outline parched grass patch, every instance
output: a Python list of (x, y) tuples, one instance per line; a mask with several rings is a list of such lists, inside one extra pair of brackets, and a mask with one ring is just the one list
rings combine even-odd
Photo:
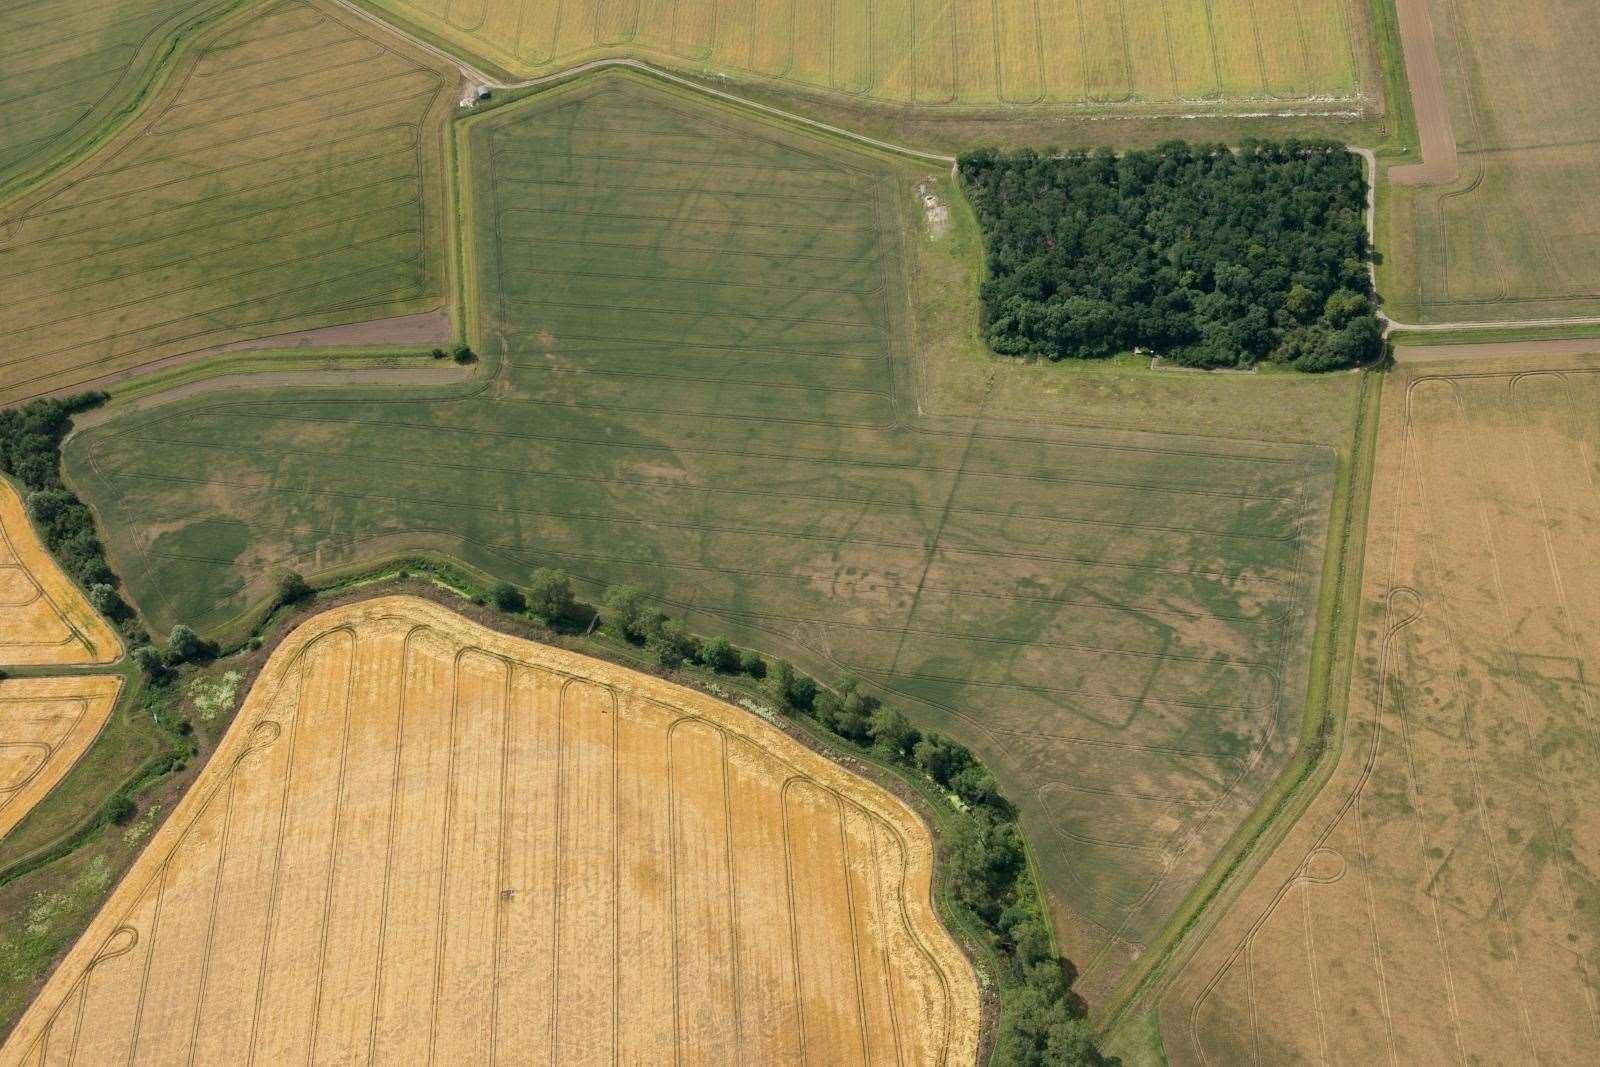
[[(901, 210), (923, 169), (766, 124), (634, 75), (592, 77), (471, 120), (464, 135), (475, 337), (484, 377), (466, 389), (242, 392), (119, 414), (70, 442), (70, 474), (106, 521), (118, 570), (157, 631), (180, 620), (219, 633), (268, 596), (274, 571), (327, 572), (406, 551), (441, 550), (492, 576), (521, 582), (536, 565), (564, 566), (592, 602), (608, 583), (637, 582), (692, 630), (795, 659), (821, 677), (851, 673), (920, 720), (975, 747), (1023, 811), (1068, 954), (1101, 993), (1159, 927), (1291, 754), (1299, 729), (1334, 461), (1331, 449), (1297, 442), (1281, 412), (1270, 415), (1276, 441), (1205, 432), (1167, 434), (1106, 426), (1067, 405), (1036, 421), (1001, 409), (922, 415), (913, 380), (918, 345), (907, 300), (908, 222)], [(1281, 390), (1285, 410), (1339, 409), (1344, 390)], [(1179, 409), (1217, 384), (1161, 379), (1156, 391)]]
[(361, 321), (427, 308), (443, 289), (441, 124), (454, 102), (452, 79), (388, 35), (312, 3), (283, 0), (214, 30), (181, 58), (157, 101), (99, 152), (0, 212), (0, 328), (9, 343), (0, 358), (0, 403), (9, 404), (225, 344), (302, 328)]
[(1597, 673), (1600, 495), (1596, 493), (1600, 364), (1594, 356), (1496, 359), (1480, 354), (1470, 361), (1401, 366), (1384, 392), (1352, 700), (1334, 776), (1180, 971), (1159, 1004), (1165, 1048), (1175, 1062), (1299, 1062), (1591, 1062), (1600, 1056), (1600, 920), (1600, 782), (1595, 777)]
[(755, 79), (792, 89), (935, 111), (976, 107), (1018, 109), (1071, 105), (1094, 107), (1154, 103), (1174, 107), (1234, 101), (1326, 106), (1331, 99), (1349, 102), (1359, 93), (1360, 47), (1352, 25), (1363, 14), (1352, 0), (1302, 0), (1294, 4), (1251, 4), (1244, 0), (1177, 0), (1163, 4), (1126, 4), (1113, 0), (1055, 3), (1045, 0), (958, 0), (921, 6), (904, 0), (757, 0), (729, 6), (701, 0), (674, 5), (623, 5), (601, 0), (556, 5), (534, 0), (485, 0), (471, 8), (414, 0), (373, 0), (373, 6), (414, 24), (428, 34), (523, 76), (542, 74), (602, 55), (633, 54), (664, 65)]
[[(587, 657), (494, 633), (419, 598), (387, 597), (330, 610), (304, 623), (275, 650), (217, 752), (12, 1032), (3, 1054), (22, 1061), (43, 1047), (91, 1062), (119, 1061), (139, 1050), (162, 1062), (324, 1061), (364, 1049), (378, 1062), (530, 1062), (589, 1057), (644, 1063), (689, 1058), (839, 1062), (973, 1063), (981, 1007), (975, 971), (932, 909), (932, 835), (904, 803), (763, 722), (697, 692)], [(33, 907), (53, 913), (72, 901), (43, 897)]]

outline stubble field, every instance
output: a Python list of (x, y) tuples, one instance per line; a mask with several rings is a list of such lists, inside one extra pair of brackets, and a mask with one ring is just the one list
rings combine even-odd
[(606, 55), (634, 55), (676, 67), (720, 71), (802, 90), (930, 109), (1132, 103), (1187, 104), (1223, 101), (1350, 102), (1360, 90), (1353, 22), (1363, 14), (1346, 0), (1294, 0), (1288, 3), (1252, 4), (1246, 0), (1177, 0), (1163, 4), (1094, 0), (1073, 4), (1034, 0), (950, 0), (921, 6), (909, 0), (814, 0), (621, 4), (603, 0), (556, 4), (529, 0), (373, 0), (372, 5), (524, 77)]
[(932, 844), (927, 829), (902, 803), (742, 711), (652, 677), (487, 631), (427, 601), (391, 596), (331, 610), (302, 623), (273, 654), (220, 748), (0, 1051), (0, 1062), (281, 1062), (362, 1058), (378, 1062), (660, 1062), (681, 1056), (693, 1061), (967, 1064), (975, 1056), (980, 996), (972, 967), (938, 922), (930, 904)]
[(1160, 1014), (1172, 1063), (1584, 1063), (1600, 1058), (1600, 787), (1595, 777), (1600, 570), (1593, 548), (1600, 539), (1600, 359), (1546, 357), (1403, 366), (1385, 392), (1353, 694), (1339, 765), (1307, 814), (1251, 881), (1163, 998)]
[(1334, 463), (1331, 449), (1222, 436), (1149, 433), (1071, 421), (917, 414), (905, 273), (911, 192), (922, 170), (767, 125), (631, 75), (604, 75), (480, 117), (466, 133), (476, 331), (486, 368), (472, 387), (452, 390), (296, 389), (192, 397), (110, 419), (69, 442), (68, 473), (105, 522), (114, 563), (156, 629), (181, 621), (216, 631), (266, 596), (278, 568), (324, 572), (408, 550), (437, 549), (514, 582), (541, 564), (568, 568), (591, 600), (610, 582), (639, 582), (693, 629), (794, 658), (826, 678), (852, 673), (922, 721), (978, 748), (1025, 814), (1068, 954), (1089, 997), (1107, 991), (1285, 764), (1299, 731)]
[(1392, 239), (1382, 285), (1390, 312), (1402, 321), (1494, 321), (1600, 314), (1600, 230), (1594, 223), (1588, 194), (1600, 156), (1600, 116), (1592, 105), (1592, 88), (1600, 79), (1600, 27), (1576, 4), (1554, 0), (1512, 5), (1489, 0), (1431, 0), (1428, 7), (1441, 70), (1449, 130), (1458, 145), (1457, 176), (1444, 184), (1418, 187), (1393, 186), (1389, 197)]
[(119, 636), (95, 610), (50, 555), (29, 522), (23, 498), (10, 482), (0, 477), (0, 667), (39, 665), (61, 666), (112, 663), (123, 653)]
[(443, 299), (442, 123), (455, 102), (455, 81), (389, 36), (316, 4), (281, 0), (219, 25), (182, 58), (157, 99), (104, 149), (0, 211), (0, 329), (9, 343), (0, 357), (0, 404), (80, 387), (175, 356), (296, 329), (354, 322), (431, 308)]
[(68, 678), (0, 678), (0, 838), (4, 838), (67, 773), (99, 733), (115, 705), (123, 680), (114, 674)]

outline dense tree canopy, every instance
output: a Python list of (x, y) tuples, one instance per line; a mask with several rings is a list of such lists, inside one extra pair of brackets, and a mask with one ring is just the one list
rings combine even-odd
[(1061, 359), (1102, 357), (1143, 346), (1185, 366), (1247, 366), (1266, 358), (1312, 372), (1345, 367), (1376, 357), (1383, 347), (1367, 268), (1371, 255), (1364, 222), (1366, 183), (1360, 159), (1335, 141), (1246, 142), (1236, 151), (1219, 144), (1167, 143), (1150, 150), (1116, 154), (1107, 149), (1061, 153), (974, 151), (960, 157), (960, 174), (983, 227), (989, 276), (981, 288), (986, 337), (997, 352)]

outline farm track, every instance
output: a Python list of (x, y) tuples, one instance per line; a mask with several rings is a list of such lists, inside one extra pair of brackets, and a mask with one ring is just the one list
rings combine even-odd
[(966, 1063), (976, 1054), (979, 996), (971, 966), (937, 921), (930, 902), (932, 847), (927, 828), (899, 801), (743, 712), (649, 676), (484, 630), (430, 603), (392, 596), (328, 611), (304, 623), (274, 654), (216, 755), (0, 1051), (0, 1063), (29, 1063), (42, 1054), (104, 1062), (142, 1053), (167, 1062), (279, 1062), (365, 1047), (373, 1061), (657, 1060), (683, 1053), (758, 1061)]

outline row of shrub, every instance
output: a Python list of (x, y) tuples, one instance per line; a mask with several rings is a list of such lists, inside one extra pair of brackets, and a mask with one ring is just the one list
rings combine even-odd
[(108, 396), (102, 392), (87, 392), (66, 399), (49, 398), (32, 401), (22, 407), (0, 411), (0, 471), (22, 483), (27, 510), (44, 543), (66, 572), (82, 586), (94, 607), (120, 629), (130, 644), (138, 645), (148, 638), (119, 591), (120, 583), (108, 563), (89, 508), (63, 483), (60, 467), (60, 446), (70, 430), (72, 415), (102, 404)]

